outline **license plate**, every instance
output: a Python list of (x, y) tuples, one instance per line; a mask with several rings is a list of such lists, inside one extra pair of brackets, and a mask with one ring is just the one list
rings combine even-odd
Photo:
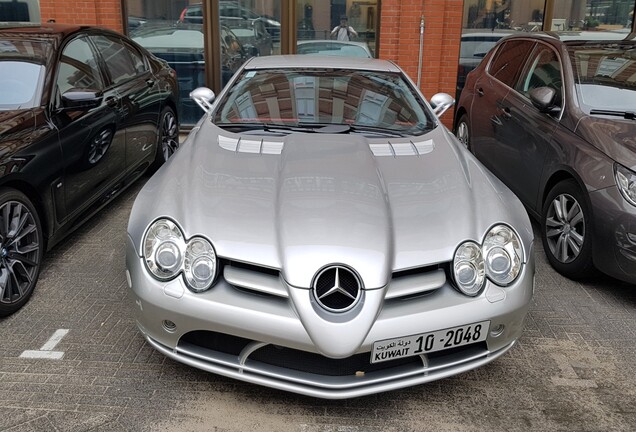
[(486, 340), (489, 329), (490, 321), (483, 321), (477, 323), (425, 333), (379, 341), (374, 343), (371, 355), (371, 363), (377, 363), (390, 360), (434, 352), (479, 342)]

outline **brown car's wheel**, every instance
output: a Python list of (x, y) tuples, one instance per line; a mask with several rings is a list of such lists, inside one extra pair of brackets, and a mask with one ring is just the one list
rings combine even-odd
[(459, 119), (456, 126), (455, 134), (459, 141), (463, 144), (466, 149), (471, 150), (470, 139), (470, 133), (468, 123), (468, 118), (467, 114), (462, 114)]
[(179, 130), (177, 116), (171, 108), (167, 107), (161, 112), (158, 134), (158, 146), (153, 169), (154, 168), (156, 170), (172, 156), (179, 146)]
[(23, 306), (31, 296), (39, 276), (41, 262), (44, 250), (44, 245), (42, 231), (38, 214), (29, 199), (22, 193), (16, 190), (4, 188), (0, 190), (0, 317), (5, 317), (15, 312)]
[(543, 206), (542, 219), (542, 233), (544, 249), (550, 263), (558, 272), (571, 279), (579, 279), (591, 275), (594, 271), (592, 259), (592, 252), (591, 213), (584, 195), (575, 180), (566, 180), (557, 184), (549, 193)]

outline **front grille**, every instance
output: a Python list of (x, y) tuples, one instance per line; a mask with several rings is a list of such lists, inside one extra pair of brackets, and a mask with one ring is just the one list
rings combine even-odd
[(357, 354), (343, 359), (333, 359), (318, 354), (269, 345), (258, 350), (250, 356), (250, 360), (284, 368), (318, 375), (331, 376), (346, 376), (355, 375), (360, 372), (369, 373), (380, 370), (409, 365), (419, 367), (423, 365), (420, 357), (411, 357), (373, 364), (370, 363), (371, 352)]
[[(478, 343), (427, 354), (426, 365), (419, 356), (414, 356), (377, 363), (370, 363), (371, 352), (357, 354), (343, 359), (332, 359), (319, 354), (269, 344), (249, 354), (248, 361), (250, 365), (259, 368), (258, 364), (273, 366), (292, 371), (322, 376), (339, 377), (356, 376), (362, 372), (365, 376), (374, 372), (395, 369), (397, 376), (400, 369), (422, 370), (442, 368), (449, 364), (460, 363), (467, 359), (488, 355), (487, 345), (485, 342)], [(185, 352), (198, 352), (209, 361), (214, 362), (215, 356), (214, 352), (235, 356), (237, 361), (236, 367), (238, 368), (238, 358), (243, 350), (254, 341), (245, 338), (209, 331), (194, 331), (184, 335), (180, 340), (179, 346)]]

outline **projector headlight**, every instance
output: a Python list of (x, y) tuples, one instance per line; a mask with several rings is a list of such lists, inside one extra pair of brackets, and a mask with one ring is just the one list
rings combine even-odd
[(522, 264), (522, 255), (523, 253), (520, 240), (514, 231), (509, 227), (505, 225), (495, 225), (487, 234), (483, 243), (482, 249), (487, 277), (496, 284), (502, 286), (508, 285), (514, 281), (520, 273)]
[(484, 262), (480, 246), (471, 241), (461, 244), (454, 254), (453, 267), (454, 278), (457, 285), (461, 292), (469, 296), (475, 296), (480, 292), (484, 285), (485, 279)]
[(636, 206), (636, 173), (623, 166), (619, 164), (615, 164), (614, 167), (616, 184), (623, 197), (632, 205)]
[(153, 276), (160, 280), (168, 280), (174, 278), (181, 270), (183, 262), (183, 253), (186, 247), (183, 235), (181, 231), (171, 220), (165, 219), (159, 219), (150, 226), (145, 236), (143, 253), (145, 262), (148, 269)]

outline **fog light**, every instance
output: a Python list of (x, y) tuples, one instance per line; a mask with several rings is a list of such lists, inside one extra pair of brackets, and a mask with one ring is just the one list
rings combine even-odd
[(503, 324), (500, 324), (495, 327), (491, 329), (490, 334), (493, 337), (498, 337), (502, 335), (504, 331), (505, 327)]
[(175, 323), (169, 320), (165, 320), (162, 322), (163, 326), (163, 327), (166, 331), (171, 333), (175, 332), (177, 327)]

